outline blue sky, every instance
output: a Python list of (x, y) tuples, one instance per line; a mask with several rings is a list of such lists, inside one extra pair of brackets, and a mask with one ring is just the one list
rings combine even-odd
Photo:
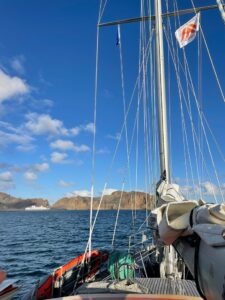
[[(98, 0), (56, 0), (52, 1), (2, 0), (0, 4), (0, 149), (1, 153), (0, 166), (0, 190), (19, 197), (42, 197), (54, 201), (65, 195), (76, 194), (87, 194), (91, 185), (91, 166), (93, 131), (93, 116), (96, 38), (96, 27), (99, 5)], [(101, 29), (100, 36), (99, 84), (98, 90), (95, 189), (96, 195), (102, 191), (105, 181), (109, 179), (107, 188), (120, 190), (124, 179), (126, 183), (125, 190), (135, 189), (135, 164), (131, 162), (131, 184), (126, 171), (126, 145), (124, 141), (120, 145), (110, 176), (107, 177), (108, 171), (123, 121), (123, 109), (120, 74), (119, 51), (116, 45), (116, 27)], [(217, 87), (205, 49), (203, 49), (202, 90), (203, 110), (220, 144), (223, 153), (225, 148), (224, 131), (225, 120), (224, 115), (225, 107)], [(224, 34), (224, 27), (218, 11), (204, 13), (201, 20), (222, 86), (225, 87)], [(139, 24), (131, 24), (122, 27), (125, 90), (128, 103), (137, 75), (138, 58)], [(184, 185), (184, 163), (179, 106), (175, 73), (171, 70), (171, 106), (175, 116), (172, 120), (173, 135), (172, 139), (173, 145), (171, 150), (173, 178)], [(103, 17), (103, 21), (139, 16), (140, 5), (138, 0), (108, 0)], [(193, 78), (197, 79), (197, 39), (185, 48)], [(140, 142), (138, 181), (138, 189), (145, 190), (144, 165), (144, 151)], [(216, 153), (215, 160), (222, 185), (225, 181), (224, 162)], [(133, 105), (128, 121), (129, 141), (131, 138), (133, 125), (132, 121), (136, 111)], [(215, 178), (209, 187), (209, 179), (203, 174), (201, 179), (209, 195), (213, 184), (217, 185)], [(191, 7), (191, 2), (187, 1), (179, 1), (180, 8)], [(181, 22), (185, 22), (193, 16), (182, 16)], [(204, 4), (214, 4), (214, 1), (204, 1)], [(131, 158), (135, 160), (135, 150), (131, 153)], [(195, 1), (196, 6), (202, 5), (202, 1)], [(166, 56), (168, 50), (165, 44)], [(205, 149), (207, 159), (209, 157)]]

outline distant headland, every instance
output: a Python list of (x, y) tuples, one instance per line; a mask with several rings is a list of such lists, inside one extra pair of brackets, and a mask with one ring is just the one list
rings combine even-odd
[[(0, 192), (0, 211), (24, 210), (29, 207), (35, 206), (36, 207), (45, 207), (50, 209), (59, 210), (90, 210), (90, 197), (75, 196), (73, 197), (65, 197), (58, 200), (54, 204), (50, 205), (48, 199), (37, 198), (25, 199), (13, 197), (6, 193)], [(149, 194), (142, 192), (133, 192), (124, 192), (121, 201), (121, 210), (127, 210), (134, 209), (141, 210), (146, 209), (146, 203), (147, 205), (147, 209), (153, 209), (153, 196)], [(116, 191), (109, 195), (104, 195), (101, 206), (100, 210), (116, 210), (119, 204), (121, 196), (121, 191)], [(94, 210), (98, 209), (101, 197), (94, 197), (93, 202), (93, 208)]]

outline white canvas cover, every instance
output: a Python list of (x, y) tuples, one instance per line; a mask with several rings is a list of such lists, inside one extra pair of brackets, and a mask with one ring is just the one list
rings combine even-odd
[(167, 245), (172, 244), (178, 237), (188, 235), (193, 233), (189, 225), (190, 214), (193, 208), (198, 207), (198, 201), (184, 201), (182, 202), (173, 202), (166, 204), (162, 206), (158, 209), (157, 219), (159, 235), (163, 242)]
[(159, 186), (157, 190), (158, 195), (162, 203), (166, 203), (156, 209), (153, 213), (157, 215), (157, 222), (159, 235), (164, 244), (169, 245), (173, 243), (178, 237), (183, 236), (189, 235), (193, 233), (193, 229), (190, 223), (190, 216), (192, 213), (191, 219), (191, 223), (195, 226), (199, 224), (203, 224), (207, 227), (207, 224), (211, 224), (225, 226), (225, 204), (206, 204), (203, 200), (197, 201), (190, 201), (184, 200), (183, 196), (179, 193), (179, 186), (174, 184), (168, 184), (162, 181)]
[(175, 202), (173, 201), (179, 202), (184, 200), (184, 198), (181, 194), (179, 185), (175, 184), (169, 184), (164, 181), (162, 181), (159, 185), (157, 189), (158, 197), (166, 203), (171, 202)]

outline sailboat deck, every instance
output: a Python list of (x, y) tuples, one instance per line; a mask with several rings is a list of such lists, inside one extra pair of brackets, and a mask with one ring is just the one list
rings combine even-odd
[(85, 294), (87, 295), (68, 296), (70, 297), (55, 298), (58, 300), (100, 300), (98, 299), (104, 300), (102, 299), (109, 300), (161, 300), (202, 300), (202, 298), (198, 297), (194, 297), (178, 295), (156, 295), (136, 294), (95, 294), (91, 295), (89, 294)]
[(195, 282), (191, 280), (187, 280), (177, 279), (175, 280), (159, 278), (138, 278), (135, 280), (140, 288), (140, 289), (149, 294), (169, 294), (182, 295), (199, 297), (199, 294), (196, 288)]
[(127, 284), (127, 281), (122, 281), (118, 282), (108, 281), (110, 282), (105, 281), (85, 283), (79, 288), (77, 290), (77, 296), (72, 298), (71, 300), (86, 299), (97, 299), (153, 299), (176, 299), (183, 300), (200, 299), (199, 295), (194, 282), (190, 280), (176, 280), (156, 278), (137, 278), (133, 284)]

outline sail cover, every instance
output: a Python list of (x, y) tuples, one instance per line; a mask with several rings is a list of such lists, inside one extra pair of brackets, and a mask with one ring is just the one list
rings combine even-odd
[[(169, 184), (164, 180), (162, 180), (158, 183), (157, 192), (158, 199), (162, 205), (152, 211), (152, 216), (158, 227), (158, 232), (161, 240), (167, 245), (171, 245), (178, 237), (190, 235), (196, 232), (205, 239), (208, 239), (206, 244), (215, 245), (225, 245), (225, 204), (209, 204), (202, 200), (194, 201), (196, 200), (187, 200), (181, 195), (178, 184)], [(215, 230), (217, 234), (213, 238), (213, 233)]]
[(176, 30), (175, 35), (181, 49), (195, 39), (196, 35), (196, 34), (199, 30), (199, 26), (200, 24), (199, 19), (200, 21), (200, 13), (197, 13), (193, 18)]
[(161, 239), (166, 245), (172, 244), (178, 237), (183, 236), (191, 235), (194, 231), (205, 240), (208, 239), (206, 242), (207, 244), (216, 246), (221, 245), (225, 245), (225, 204), (211, 204), (205, 203), (202, 201), (187, 200), (180, 202), (181, 201), (176, 201), (165, 204), (158, 208), (156, 212), (157, 216), (158, 231)]
[(180, 190), (179, 185), (166, 183), (166, 181), (162, 180), (159, 184), (157, 188), (157, 194), (161, 201), (165, 203), (172, 202), (174, 201), (179, 202), (184, 200), (184, 198), (180, 192)]

